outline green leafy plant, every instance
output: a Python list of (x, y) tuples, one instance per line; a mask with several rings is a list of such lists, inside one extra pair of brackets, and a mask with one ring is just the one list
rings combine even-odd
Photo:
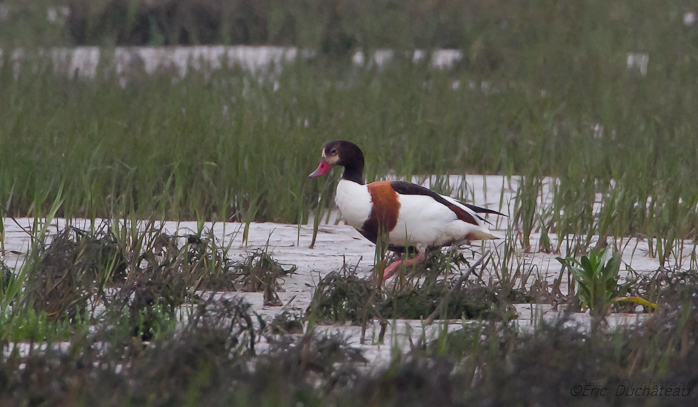
[(568, 267), (578, 285), (578, 289), (576, 294), (580, 301), (583, 309), (589, 309), (593, 317), (604, 317), (614, 302), (629, 301), (654, 309), (657, 305), (639, 297), (625, 297), (619, 296), (621, 287), (618, 283), (619, 276), (618, 274), (621, 262), (621, 256), (617, 251), (608, 256), (605, 249), (599, 251), (592, 249), (588, 256), (582, 256), (579, 261), (571, 257), (563, 258), (557, 257), (558, 261)]

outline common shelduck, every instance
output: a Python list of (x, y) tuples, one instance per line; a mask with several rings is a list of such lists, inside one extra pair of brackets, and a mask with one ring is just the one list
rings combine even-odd
[(336, 140), (325, 144), (322, 149), (322, 156), (319, 166), (309, 177), (317, 177), (325, 174), (335, 166), (344, 166), (344, 172), (336, 191), (335, 200), (346, 222), (375, 244), (380, 233), (388, 233), (389, 249), (397, 253), (416, 252), (417, 256), (413, 259), (395, 261), (384, 270), (384, 281), (394, 275), (404, 263), (407, 266), (424, 261), (426, 252), (466, 240), (484, 240), (496, 238), (487, 227), (484, 219), (478, 213), (502, 214), (495, 211), (463, 203), (447, 196), (440, 195), (420, 185), (404, 181), (378, 181), (366, 185), (363, 180), (364, 157), (360, 147), (348, 141)]

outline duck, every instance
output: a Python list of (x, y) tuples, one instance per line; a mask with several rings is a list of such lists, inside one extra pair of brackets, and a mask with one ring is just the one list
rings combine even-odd
[[(378, 181), (367, 184), (363, 181), (364, 157), (362, 150), (354, 143), (344, 140), (336, 140), (323, 144), (319, 166), (308, 176), (312, 178), (326, 174), (337, 165), (344, 168), (343, 174), (337, 186), (335, 200), (343, 219), (367, 239), (375, 244), (381, 235), (387, 234), (388, 242), (388, 249), (398, 254), (399, 259), (388, 265), (383, 271), (383, 281), (387, 280), (397, 273), (403, 265), (408, 266), (425, 261), (427, 252), (466, 241), (498, 239), (488, 228), (488, 221), (480, 214), (492, 214), (506, 216), (499, 212), (458, 201), (450, 197), (439, 194), (421, 185), (405, 181)], [(412, 258), (401, 258), (404, 253), (416, 255)]]

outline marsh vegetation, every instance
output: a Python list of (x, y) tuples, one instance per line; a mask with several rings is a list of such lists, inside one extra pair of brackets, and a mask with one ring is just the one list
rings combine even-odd
[[(695, 243), (698, 220), (698, 117), (692, 109), (698, 101), (698, 25), (686, 18), (695, 7), (683, 1), (495, 2), (301, 2), (234, 2), (224, 11), (219, 1), (174, 2), (105, 1), (80, 10), (81, 1), (0, 2), (0, 100), (0, 208), (5, 219), (0, 238), (6, 259), (6, 227), (17, 217), (32, 217), (28, 245), (18, 264), (0, 264), (0, 338), (4, 352), (0, 367), (0, 405), (425, 405), (587, 405), (591, 399), (573, 394), (576, 384), (610, 388), (609, 394), (592, 396), (600, 405), (658, 405), (666, 398), (614, 396), (622, 385), (662, 382), (689, 394), (671, 398), (671, 405), (696, 405), (698, 259)], [(297, 240), (287, 245), (300, 247), (301, 225), (312, 223), (316, 233), (331, 219), (335, 176), (323, 182), (308, 179), (324, 141), (351, 139), (365, 151), (367, 181), (390, 177), (428, 179), (433, 190), (468, 200), (476, 195), (462, 174), (489, 174), (502, 178), (498, 210), (509, 209), (509, 219), (496, 225), (503, 238), (473, 277), (454, 293), (436, 321), (439, 336), (394, 346), (389, 364), (375, 367), (350, 338), (329, 333), (327, 325), (380, 323), (384, 328), (401, 318), (427, 319), (461, 272), (481, 246), (464, 256), (451, 252), (435, 253), (423, 270), (406, 270), (393, 285), (380, 288), (351, 267), (321, 270), (310, 306), (297, 310), (285, 307), (278, 294), (297, 269), (276, 259), (268, 244), (251, 248), (243, 260), (230, 257), (231, 241), (219, 240), (207, 223), (236, 222), (246, 246), (252, 221), (298, 224)], [(284, 64), (251, 72), (238, 66), (180, 72), (165, 68), (149, 74), (138, 64), (118, 73), (112, 60), (101, 58), (94, 78), (68, 74), (44, 52), (50, 46), (193, 45), (214, 44), (288, 45), (314, 50)], [(635, 312), (644, 318), (626, 326), (595, 325), (589, 331), (574, 324), (574, 314), (587, 309), (602, 323), (609, 312)], [(536, 252), (569, 257), (551, 282), (520, 259)], [(516, 321), (515, 304), (549, 304), (561, 313), (554, 321), (536, 317), (529, 331)], [(614, 254), (640, 242), (658, 266), (640, 275)], [(435, 68), (428, 57), (415, 61), (415, 49), (429, 52), (438, 48), (457, 48), (461, 57), (448, 69)], [(161, 228), (163, 220), (196, 220), (198, 228), (182, 236)], [(253, 307), (240, 298), (250, 291), (262, 292), (264, 307)], [(382, 65), (370, 60), (373, 51), (386, 48), (396, 51)], [(203, 25), (175, 17), (185, 15), (214, 19)], [(46, 25), (46, 10), (57, 5), (57, 22)], [(449, 333), (448, 319), (462, 319), (461, 329)], [(49, 227), (56, 216), (69, 220), (63, 228)], [(73, 218), (89, 219), (89, 229), (70, 224)], [(358, 49), (367, 57), (361, 65), (350, 60)], [(265, 318), (259, 309), (278, 309), (275, 318)], [(597, 257), (605, 247), (612, 261)]]

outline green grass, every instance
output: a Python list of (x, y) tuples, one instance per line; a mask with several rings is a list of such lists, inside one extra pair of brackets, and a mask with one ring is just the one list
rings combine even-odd
[[(525, 9), (506, 18), (519, 29), (482, 28), (488, 52), (497, 54), (498, 63), (483, 71), (472, 49), (455, 69), (442, 71), (399, 59), (381, 69), (351, 67), (345, 62), (333, 63), (321, 58), (288, 65), (278, 79), (280, 89), (274, 93), (272, 80), (260, 82), (250, 74), (235, 70), (218, 71), (209, 78), (195, 72), (175, 82), (167, 72), (149, 77), (135, 74), (123, 90), (114, 76), (101, 74), (92, 81), (73, 80), (52, 72), (49, 63), (40, 63), (37, 73), (26, 67), (16, 79), (6, 55), (0, 79), (0, 198), (15, 216), (43, 214), (64, 182), (62, 216), (107, 217), (126, 212), (172, 219), (227, 219), (234, 217), (290, 222), (304, 221), (322, 185), (306, 176), (315, 167), (322, 142), (342, 137), (358, 142), (367, 154), (367, 179), (374, 179), (393, 169), (399, 174), (489, 173), (560, 177), (555, 207), (566, 214), (554, 217), (552, 229), (584, 234), (594, 229), (613, 236), (631, 233), (665, 237), (670, 227), (679, 238), (691, 233), (698, 193), (694, 180), (698, 172), (695, 159), (697, 118), (693, 113), (697, 91), (696, 31), (678, 24), (679, 20), (658, 17), (647, 33), (636, 29), (647, 19), (621, 6), (611, 17), (603, 4), (567, 8), (537, 1), (539, 12), (554, 12), (551, 23), (526, 21)], [(625, 65), (627, 51), (649, 52), (650, 62), (646, 78)], [(603, 194), (604, 207), (613, 208), (603, 222), (596, 222), (589, 208), (595, 191)], [(596, 124), (603, 126), (603, 136), (592, 128)], [(636, 6), (649, 12), (651, 4)]]
[[(539, 230), (565, 237), (545, 249), (566, 248), (568, 256), (586, 254), (594, 235), (619, 239), (629, 236), (649, 238), (650, 254), (666, 264), (695, 232), (698, 198), (698, 114), (698, 29), (682, 25), (682, 14), (694, 7), (685, 1), (504, 2), (408, 2), (286, 3), (270, 1), (260, 31), (247, 42), (320, 48), (320, 56), (289, 64), (278, 77), (268, 72), (259, 77), (235, 68), (208, 75), (192, 72), (178, 80), (167, 70), (151, 76), (129, 72), (125, 89), (107, 64), (92, 81), (53, 72), (50, 62), (31, 57), (38, 47), (92, 45), (132, 44), (140, 13), (127, 24), (100, 21), (98, 6), (85, 27), (88, 37), (81, 42), (63, 26), (44, 23), (46, 1), (20, 5), (28, 10), (0, 24), (3, 63), (0, 69), (0, 202), (12, 216), (122, 219), (174, 219), (305, 222), (312, 212), (319, 221), (332, 200), (332, 181), (308, 179), (324, 142), (340, 138), (356, 141), (366, 152), (368, 181), (394, 171), (398, 176), (479, 173), (526, 177), (517, 198), (503, 253), (490, 262), (504, 291), (531, 276), (514, 261), (518, 244), (531, 247), (530, 234)], [(128, 277), (134, 296), (99, 297), (110, 310), (98, 320), (79, 306), (54, 316), (28, 300), (27, 282), (42, 275), (40, 249), (46, 229), (38, 226), (28, 268), (1, 290), (0, 342), (70, 340), (69, 352), (41, 351), (23, 358), (15, 352), (0, 360), (0, 404), (101, 404), (322, 405), (385, 405), (481, 403), (484, 399), (500, 405), (585, 405), (591, 399), (570, 397), (571, 386), (581, 379), (696, 382), (695, 272), (662, 271), (647, 284), (659, 308), (647, 326), (584, 333), (562, 326), (540, 326), (529, 336), (507, 323), (478, 321), (457, 334), (440, 336), (438, 344), (416, 346), (404, 359), (397, 357), (387, 369), (366, 373), (336, 358), (343, 345), (307, 332), (301, 339), (280, 337), (276, 348), (252, 362), (249, 357), (264, 325), (240, 303), (202, 303), (192, 294), (201, 277), (224, 277), (228, 263), (215, 239), (191, 248), (169, 246), (177, 267)], [(367, 50), (454, 47), (463, 51), (464, 58), (450, 70), (439, 70), (400, 56), (384, 67), (354, 67), (337, 55), (352, 50), (336, 40), (348, 39)], [(128, 263), (134, 265), (156, 244), (135, 229), (111, 227)], [(175, 44), (177, 25), (160, 31), (148, 21), (149, 45)], [(626, 66), (627, 52), (646, 52), (650, 57), (646, 77)], [(556, 177), (551, 208), (540, 206), (536, 199), (547, 176)], [(603, 398), (599, 404), (657, 405), (664, 400)], [(23, 70), (16, 76), (10, 54), (21, 45), (28, 54)], [(105, 278), (113, 277), (115, 256), (95, 257)], [(104, 288), (104, 280), (74, 279), (78, 293), (86, 287)], [(194, 259), (200, 265), (192, 279), (180, 279), (180, 270)], [(213, 42), (240, 43), (223, 28), (212, 36)], [(205, 31), (193, 34), (186, 44), (207, 43)], [(185, 300), (188, 315), (175, 314)], [(689, 267), (696, 266), (695, 249)]]
[[(0, 388), (0, 404), (21, 405), (33, 402), (46, 404), (87, 405), (169, 404), (256, 405), (365, 405), (370, 401), (388, 405), (461, 405), (492, 399), (504, 405), (586, 405), (570, 391), (579, 380), (599, 380), (616, 390), (623, 381), (684, 381), (689, 388), (697, 381), (694, 366), (698, 358), (694, 343), (698, 335), (695, 310), (698, 281), (696, 271), (662, 271), (639, 282), (629, 282), (635, 295), (645, 289), (659, 306), (649, 322), (609, 329), (580, 330), (565, 314), (554, 324), (536, 321), (528, 332), (525, 321), (512, 322), (509, 304), (544, 299), (518, 295), (513, 288), (526, 283), (525, 270), (513, 270), (507, 253), (487, 264), (499, 272), (489, 282), (475, 281), (455, 295), (479, 307), (477, 319), (463, 322), (462, 331), (448, 333), (444, 328), (437, 340), (427, 343), (423, 337), (404, 354), (395, 346), (389, 366), (365, 369), (361, 351), (349, 347), (345, 338), (318, 334), (311, 326), (323, 318), (321, 306), (311, 305), (305, 316), (310, 320), (305, 328), (297, 316), (285, 316), (296, 335), (278, 327), (283, 318), (270, 325), (240, 299), (225, 299), (195, 294), (203, 278), (221, 276), (235, 266), (222, 257), (221, 246), (203, 228), (197, 235), (179, 236), (187, 242), (165, 235), (150, 222), (142, 222), (141, 228), (127, 227), (118, 218), (87, 233), (69, 226), (47, 239), (47, 228), (37, 228), (25, 272), (7, 286), (20, 289), (3, 289), (0, 313), (0, 342), (4, 347), (0, 370), (7, 385)], [(369, 280), (358, 281), (335, 273), (322, 280), (327, 294), (334, 290), (341, 298), (330, 298), (338, 321), (362, 317), (366, 301), (357, 301), (373, 283)], [(415, 319), (444, 296), (433, 274), (421, 283), (421, 295), (412, 289), (397, 292), (383, 316), (389, 318), (409, 315)], [(594, 400), (609, 405), (655, 405), (657, 399), (619, 399), (611, 394)], [(88, 304), (72, 312), (56, 313), (55, 303), (75, 302), (73, 293), (85, 293)], [(450, 274), (449, 254), (432, 260), (430, 273)], [(278, 263), (260, 251), (241, 267), (263, 257), (266, 269), (278, 269)], [(62, 281), (44, 286), (55, 295), (36, 301), (42, 289), (31, 282)], [(107, 294), (95, 285), (121, 288)], [(695, 404), (695, 392), (679, 400)], [(615, 259), (611, 279), (614, 284), (618, 263)], [(506, 238), (510, 247), (516, 240), (510, 235)], [(463, 317), (467, 309), (449, 317)], [(259, 346), (263, 336), (269, 346)]]
[[(318, 406), (322, 405), (363, 406), (371, 402), (383, 405), (465, 405), (489, 401), (500, 405), (547, 406), (596, 404), (646, 406), (662, 404), (661, 396), (634, 397), (616, 396), (616, 391), (625, 381), (670, 386), (683, 388), (677, 396), (672, 396), (672, 405), (695, 405), (696, 364), (698, 352), (693, 344), (698, 336), (695, 311), (698, 275), (694, 272), (668, 272), (658, 278), (660, 307), (648, 323), (619, 327), (614, 330), (581, 330), (571, 321), (537, 322), (530, 332), (523, 332), (517, 322), (479, 320), (463, 322), (462, 329), (448, 334), (445, 329), (436, 341), (421, 339), (403, 354), (396, 346), (388, 366), (366, 368), (361, 351), (348, 346), (346, 339), (336, 335), (321, 334), (310, 329), (295, 335), (265, 330), (264, 322), (239, 300), (201, 301), (191, 304), (186, 318), (176, 317), (158, 303), (150, 304), (151, 315), (143, 311), (134, 322), (130, 311), (113, 302), (97, 321), (86, 319), (58, 323), (28, 309), (26, 313), (0, 314), (0, 339), (7, 347), (0, 366), (6, 386), (0, 387), (0, 403), (11, 405), (43, 404), (88, 405), (219, 405)], [(573, 389), (579, 382), (608, 387), (607, 394), (582, 396)], [(142, 326), (147, 318), (154, 324), (144, 343)], [(21, 340), (35, 347), (28, 353), (12, 343)], [(261, 334), (267, 338), (269, 348), (258, 346)], [(59, 349), (60, 341), (70, 341)]]

